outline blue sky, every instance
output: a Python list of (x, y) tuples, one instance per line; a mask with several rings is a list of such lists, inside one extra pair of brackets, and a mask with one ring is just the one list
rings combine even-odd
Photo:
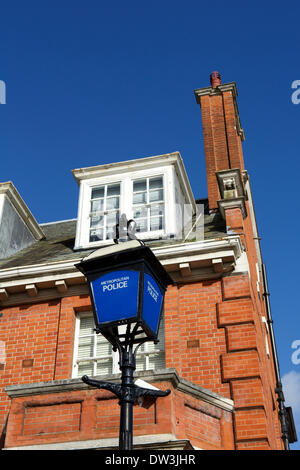
[[(268, 271), (271, 305), (281, 373), (287, 386), (286, 396), (293, 405), (300, 439), (300, 364), (292, 363), (292, 343), (300, 339), (298, 294), (299, 272), (298, 236), (300, 227), (298, 211), (300, 120), (300, 104), (292, 104), (292, 82), (300, 79), (299, 61), (300, 35), (299, 31), (300, 5), (295, 2), (252, 2), (247, 4), (238, 2), (156, 1), (103, 2), (99, 1), (12, 1), (1, 6), (0, 51), (0, 79), (6, 83), (6, 105), (0, 105), (1, 182), (12, 180), (39, 223), (76, 217), (78, 190), (70, 169), (180, 151), (196, 197), (206, 197), (207, 192), (200, 107), (196, 104), (193, 89), (209, 86), (209, 74), (216, 69), (222, 74), (222, 83), (237, 82), (239, 111), (246, 138), (243, 145), (245, 164), (250, 176), (264, 260)], [(296, 443), (291, 449), (300, 448)]]

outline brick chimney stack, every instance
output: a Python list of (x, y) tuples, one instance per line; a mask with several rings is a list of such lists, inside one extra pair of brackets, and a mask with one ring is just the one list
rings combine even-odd
[(195, 95), (197, 103), (201, 105), (206, 165), (209, 205), (210, 211), (214, 211), (219, 207), (217, 202), (220, 198), (220, 195), (216, 173), (221, 170), (238, 169), (243, 170), (244, 166), (242, 150), (242, 142), (244, 139), (244, 133), (241, 127), (237, 103), (237, 91), (235, 82), (224, 84), (221, 83), (221, 76), (219, 72), (215, 71), (210, 74), (210, 80), (211, 86), (195, 90)]

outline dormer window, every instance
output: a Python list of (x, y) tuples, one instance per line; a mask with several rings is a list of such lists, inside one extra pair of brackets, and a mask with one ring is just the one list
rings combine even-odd
[(113, 239), (115, 235), (115, 227), (119, 220), (120, 198), (120, 183), (105, 185), (98, 187), (92, 188), (91, 195), (90, 227), (89, 240), (90, 242), (94, 242)]
[(73, 170), (73, 174), (80, 186), (76, 235), (75, 249), (90, 248), (107, 245), (114, 242), (115, 234), (115, 227), (119, 221), (119, 217), (124, 213), (128, 219), (134, 219), (136, 223), (136, 231), (140, 240), (159, 239), (174, 239), (183, 240), (184, 210), (188, 204), (191, 215), (195, 213), (196, 205), (180, 154), (174, 153), (160, 156), (152, 157)]
[(151, 177), (153, 178), (138, 179), (133, 181), (133, 217), (136, 222), (136, 231), (141, 233), (146, 232), (153, 232), (163, 230), (164, 226), (164, 199), (163, 176)]

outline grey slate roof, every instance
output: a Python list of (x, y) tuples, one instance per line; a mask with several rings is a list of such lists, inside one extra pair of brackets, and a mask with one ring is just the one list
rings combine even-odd
[[(96, 249), (73, 250), (76, 230), (76, 219), (71, 220), (62, 221), (42, 225), (46, 238), (35, 243), (10, 257), (0, 261), (0, 270), (2, 269), (56, 262), (65, 261), (76, 259), (81, 259)], [(225, 223), (218, 213), (216, 214), (205, 214), (204, 239), (223, 238), (226, 232)], [(147, 242), (150, 247), (159, 246), (163, 243), (178, 243), (178, 240), (170, 241), (155, 240)]]

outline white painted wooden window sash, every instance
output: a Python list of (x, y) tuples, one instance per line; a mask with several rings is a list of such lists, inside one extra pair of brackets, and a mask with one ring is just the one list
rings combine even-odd
[(92, 188), (91, 195), (90, 225), (89, 242), (106, 240), (115, 238), (115, 227), (119, 220), (120, 210), (121, 188), (121, 184), (118, 182), (115, 183), (107, 184)]
[[(137, 231), (139, 235), (153, 233), (159, 233), (164, 231), (165, 225), (165, 187), (163, 174), (144, 178), (133, 179), (132, 196), (132, 206), (133, 218), (137, 224)], [(158, 222), (158, 226), (154, 225)]]

